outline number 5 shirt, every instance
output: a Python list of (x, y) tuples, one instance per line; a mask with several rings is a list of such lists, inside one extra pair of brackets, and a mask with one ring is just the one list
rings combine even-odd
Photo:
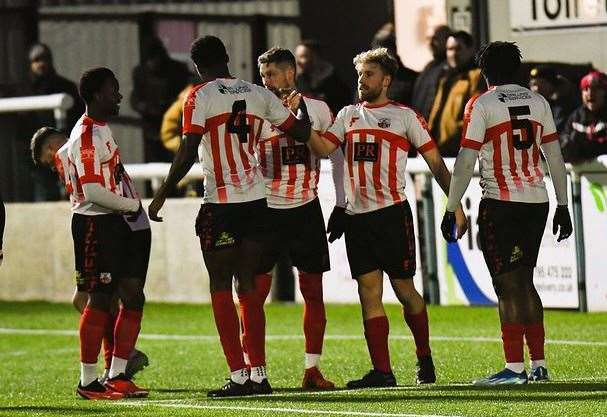
[(558, 139), (552, 114), (548, 102), (541, 96), (524, 87), (512, 84), (493, 87), (485, 93), (469, 100), (465, 112), (461, 146), (479, 151), (482, 197), (505, 201), (539, 203), (548, 201), (546, 187), (543, 179), (544, 175), (540, 162), (540, 149), (541, 145)]
[(206, 203), (240, 203), (265, 198), (265, 185), (256, 152), (264, 121), (268, 121), (284, 132), (295, 122), (295, 117), (272, 92), (264, 88), (239, 79), (230, 79), (222, 78), (193, 87), (184, 102), (183, 117), (183, 134), (195, 134), (202, 135), (200, 154), (205, 182), (205, 194), (202, 200)]
[(345, 107), (338, 114), (334, 123), (322, 136), (339, 146), (345, 142), (345, 168), (344, 183), (347, 199), (346, 211), (350, 214), (356, 214), (373, 211), (405, 201), (407, 197), (404, 193), (407, 157), (409, 149), (413, 146), (422, 154), (436, 147), (429, 134), (425, 120), (413, 110), (401, 104), (392, 101), (382, 105), (371, 105), (364, 103)]

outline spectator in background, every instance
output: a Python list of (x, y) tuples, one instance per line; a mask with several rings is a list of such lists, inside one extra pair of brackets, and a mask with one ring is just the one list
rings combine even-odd
[(452, 32), (448, 26), (437, 26), (430, 40), (430, 48), (432, 52), (433, 59), (425, 66), (417, 78), (413, 87), (412, 105), (425, 119), (429, 118), (439, 81), (440, 78), (446, 68), (446, 43), (449, 36)]
[(463, 31), (458, 31), (448, 37), (446, 57), (447, 69), (440, 78), (435, 98), (432, 107), (428, 123), (433, 137), (437, 143), (442, 156), (455, 157), (459, 150), (463, 121), (464, 108), (469, 99), (478, 92), (486, 89), (485, 81), (481, 79), (481, 74), (474, 61), (475, 50), (474, 41), (471, 35)]
[(170, 58), (161, 40), (153, 36), (145, 44), (143, 52), (144, 61), (133, 70), (133, 90), (131, 96), (131, 107), (141, 115), (144, 141), (144, 157), (146, 162), (172, 162), (172, 153), (165, 149), (160, 139), (160, 131), (163, 115), (190, 80), (191, 76), (186, 65)]
[(592, 71), (582, 78), (580, 82), (581, 95), (583, 104), (571, 114), (560, 137), (565, 162), (577, 163), (587, 161), (607, 153), (607, 107), (606, 103), (607, 87), (607, 76), (603, 73), (596, 71)]
[(321, 52), (321, 47), (318, 41), (312, 40), (303, 40), (296, 48), (295, 55), (298, 68), (296, 82), (298, 90), (303, 93), (322, 100), (326, 102), (330, 108), (333, 114), (337, 114), (337, 112), (347, 105), (351, 104), (351, 91), (339, 77), (336, 72), (333, 65), (324, 59)]
[(540, 94), (549, 102), (557, 130), (557, 132), (562, 132), (569, 116), (576, 107), (575, 100), (570, 96), (563, 92), (561, 86), (567, 82), (566, 79), (558, 75), (555, 69), (546, 65), (531, 68), (530, 75), (529, 88), (536, 93)]
[(84, 111), (84, 105), (81, 101), (76, 84), (60, 75), (55, 71), (52, 52), (48, 46), (39, 42), (31, 47), (29, 53), (30, 69), (26, 82), (17, 87), (17, 96), (32, 96), (62, 93), (70, 95), (74, 101), (74, 105), (68, 111), (64, 126), (57, 126), (53, 110), (22, 113), (19, 117), (19, 137), (26, 141), (24, 149), (23, 163), (29, 165), (32, 178), (33, 201), (55, 201), (63, 198), (63, 188), (56, 174), (33, 166), (29, 157), (29, 139), (41, 126), (49, 126), (57, 128), (69, 135), (72, 128)]
[(398, 64), (398, 69), (388, 90), (388, 98), (399, 103), (411, 106), (411, 102), (413, 93), (413, 86), (419, 73), (409, 68), (405, 67), (397, 53), (395, 30), (394, 24), (390, 23), (385, 23), (375, 35), (371, 45), (372, 49), (381, 48), (386, 48), (391, 55), (395, 58)]

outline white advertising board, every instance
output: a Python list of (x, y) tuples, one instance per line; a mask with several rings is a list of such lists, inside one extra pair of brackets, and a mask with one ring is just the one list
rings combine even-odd
[(607, 0), (512, 0), (509, 2), (510, 8), (510, 24), (513, 31), (544, 30), (563, 30), (604, 25), (607, 23)]
[[(440, 225), (446, 204), (446, 198), (437, 183), (433, 181), (433, 195), (436, 220), (435, 225), (438, 275), (441, 305), (488, 305), (495, 304), (497, 300), (479, 244), (477, 216), (481, 195), (480, 178), (474, 176), (462, 200), (470, 226), (466, 235), (458, 243), (447, 244), (440, 231)], [(552, 220), (556, 203), (551, 180), (546, 179), (551, 208), (542, 240), (540, 251), (534, 274), (534, 282), (545, 307), (562, 308), (578, 308), (579, 302), (578, 297), (577, 270), (574, 238), (556, 243), (556, 237), (552, 235)]]

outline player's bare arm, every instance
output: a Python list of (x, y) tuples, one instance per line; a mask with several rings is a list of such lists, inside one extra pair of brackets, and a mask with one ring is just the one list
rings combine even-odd
[(166, 199), (168, 191), (177, 185), (177, 184), (188, 172), (196, 161), (197, 155), (197, 150), (202, 138), (202, 135), (192, 134), (184, 135), (178, 151), (172, 164), (168, 175), (164, 182), (158, 190), (148, 208), (148, 214), (151, 220), (159, 222), (163, 220), (158, 214), (162, 207)]
[[(446, 195), (448, 196), (451, 179), (451, 175), (446, 166), (437, 148), (435, 147), (421, 154), (422, 155), (437, 182)], [(467, 221), (460, 204), (458, 202), (455, 212), (455, 223), (457, 227), (457, 239), (461, 238), (464, 235), (468, 228)]]

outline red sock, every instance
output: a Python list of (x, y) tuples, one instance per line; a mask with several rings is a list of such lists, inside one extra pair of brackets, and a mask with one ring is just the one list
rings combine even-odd
[(386, 316), (382, 316), (369, 319), (364, 321), (365, 335), (366, 340), (371, 359), (374, 369), (383, 372), (391, 372), (391, 368), (388, 345), (389, 323)]
[(81, 316), (79, 328), (81, 360), (82, 363), (92, 364), (97, 363), (98, 356), (100, 352), (103, 337), (109, 318), (109, 313), (91, 308), (92, 307), (86, 306)]
[(524, 362), (524, 351), (523, 336), (525, 327), (521, 324), (508, 323), (501, 326), (502, 334), (503, 346), (505, 357), (507, 363), (520, 363)]
[(255, 280), (256, 290), (258, 295), (263, 303), (267, 298), (271, 289), (272, 279), (272, 274), (260, 274), (255, 276)]
[(103, 339), (104, 357), (105, 365), (105, 369), (110, 369), (113, 354), (114, 344), (114, 333), (115, 325), (117, 318), (117, 314), (113, 314), (115, 315), (110, 315), (105, 331)]
[(138, 310), (128, 310), (122, 307), (121, 306), (116, 322), (114, 332), (114, 356), (123, 359), (128, 360), (137, 340), (140, 331), (142, 318), (142, 311)]
[(305, 339), (305, 353), (321, 354), (326, 324), (326, 317), (323, 299), (322, 274), (316, 274), (299, 272), (299, 284), (301, 292), (305, 302), (304, 307), (303, 324)]
[(545, 359), (544, 351), (545, 335), (544, 327), (543, 322), (539, 322), (525, 326), (525, 335), (527, 343), (529, 350), (529, 356), (532, 361), (537, 360), (541, 360)]
[(253, 291), (248, 293), (239, 295), (239, 299), (242, 321), (246, 336), (244, 339), (246, 346), (246, 350), (249, 356), (250, 366), (255, 367), (265, 365), (265, 316), (262, 302), (256, 291)]
[(245, 368), (242, 347), (239, 337), (239, 319), (233, 302), (231, 290), (211, 293), (211, 299), (215, 322), (223, 349), (230, 371), (236, 371)]
[(416, 354), (418, 358), (429, 356), (431, 352), (429, 341), (429, 323), (425, 304), (422, 312), (415, 314), (409, 314), (403, 308), (405, 320), (413, 335), (416, 347)]

